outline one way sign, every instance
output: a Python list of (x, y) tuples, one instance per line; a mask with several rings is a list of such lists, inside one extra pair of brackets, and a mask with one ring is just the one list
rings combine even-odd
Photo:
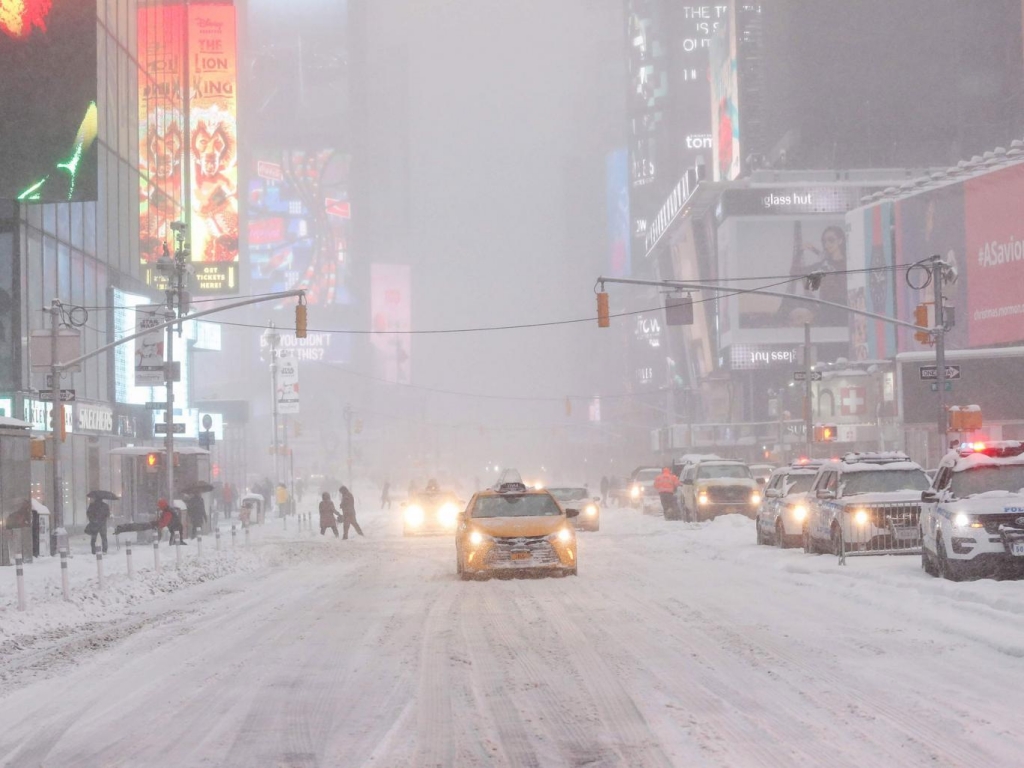
[[(923, 365), (919, 367), (920, 379), (924, 381), (933, 381), (938, 379), (938, 369), (937, 365)], [(945, 365), (945, 378), (948, 380), (961, 380), (961, 367), (958, 365)]]

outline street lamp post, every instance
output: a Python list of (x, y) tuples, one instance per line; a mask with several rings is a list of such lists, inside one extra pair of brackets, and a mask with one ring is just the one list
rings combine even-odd
[(272, 420), (274, 467), (274, 484), (275, 492), (280, 480), (280, 464), (279, 425), (278, 390), (278, 371), (279, 367), (278, 356), (278, 346), (282, 337), (272, 322), (264, 334), (264, 338), (271, 352), (272, 406)]

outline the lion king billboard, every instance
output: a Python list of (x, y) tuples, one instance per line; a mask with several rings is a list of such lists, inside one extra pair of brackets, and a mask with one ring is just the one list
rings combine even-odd
[[(190, 4), (187, 8), (172, 4), (138, 9), (140, 141), (140, 249), (148, 283), (160, 282), (153, 266), (167, 248), (175, 247), (170, 223), (182, 219), (189, 226), (191, 259), (195, 272), (195, 288), (198, 293), (226, 294), (238, 292), (239, 228), (238, 203), (237, 102), (237, 70), (235, 8), (230, 4)], [(191, 194), (185, 199), (186, 171)]]

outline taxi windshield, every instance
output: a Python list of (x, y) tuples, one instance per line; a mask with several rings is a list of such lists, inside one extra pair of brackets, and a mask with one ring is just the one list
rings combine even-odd
[(950, 482), (950, 489), (955, 498), (966, 498), (978, 494), (993, 491), (1002, 491), (1017, 493), (1024, 489), (1024, 465), (983, 465), (971, 468), (967, 470), (954, 473)]
[(844, 479), (843, 495), (848, 496), (860, 494), (894, 492), (909, 490), (923, 491), (930, 487), (930, 480), (922, 469), (900, 470), (880, 470), (847, 473)]
[(477, 518), (522, 517), (553, 516), (561, 516), (561, 511), (552, 496), (546, 493), (522, 495), (518, 494), (478, 496), (470, 517)]
[(750, 471), (747, 466), (740, 464), (709, 464), (705, 465), (701, 465), (697, 474), (697, 479), (735, 478), (742, 479), (751, 479)]
[(561, 501), (584, 500), (588, 498), (588, 494), (586, 488), (550, 488), (549, 491), (555, 498)]

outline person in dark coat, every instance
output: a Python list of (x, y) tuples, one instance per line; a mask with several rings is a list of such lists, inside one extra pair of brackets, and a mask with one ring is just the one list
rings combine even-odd
[(108, 553), (107, 525), (111, 514), (109, 506), (103, 499), (93, 498), (90, 503), (86, 512), (88, 523), (86, 532), (91, 536), (90, 548), (94, 555), (97, 550), (97, 536), (102, 540), (102, 553)]
[(356, 514), (354, 504), (354, 498), (352, 494), (346, 486), (342, 485), (339, 489), (341, 499), (340, 504), (342, 513), (343, 529), (343, 539), (347, 539), (350, 525), (358, 535), (363, 536), (364, 535), (356, 519)]
[(194, 539), (201, 533), (207, 521), (207, 514), (204, 502), (200, 494), (196, 493), (188, 496), (186, 500), (186, 506), (190, 524), (190, 537)]
[(336, 522), (342, 518), (338, 513), (328, 492), (323, 492), (321, 501), (319, 505), (319, 511), (321, 535), (325, 535), (327, 529), (333, 530), (335, 537), (339, 537), (339, 533)]
[(600, 492), (602, 500), (602, 503), (607, 503), (607, 499), (609, 488), (609, 481), (607, 476), (602, 476), (600, 483)]
[(381, 495), (381, 509), (387, 508), (391, 510), (390, 482), (386, 480), (383, 485)]

